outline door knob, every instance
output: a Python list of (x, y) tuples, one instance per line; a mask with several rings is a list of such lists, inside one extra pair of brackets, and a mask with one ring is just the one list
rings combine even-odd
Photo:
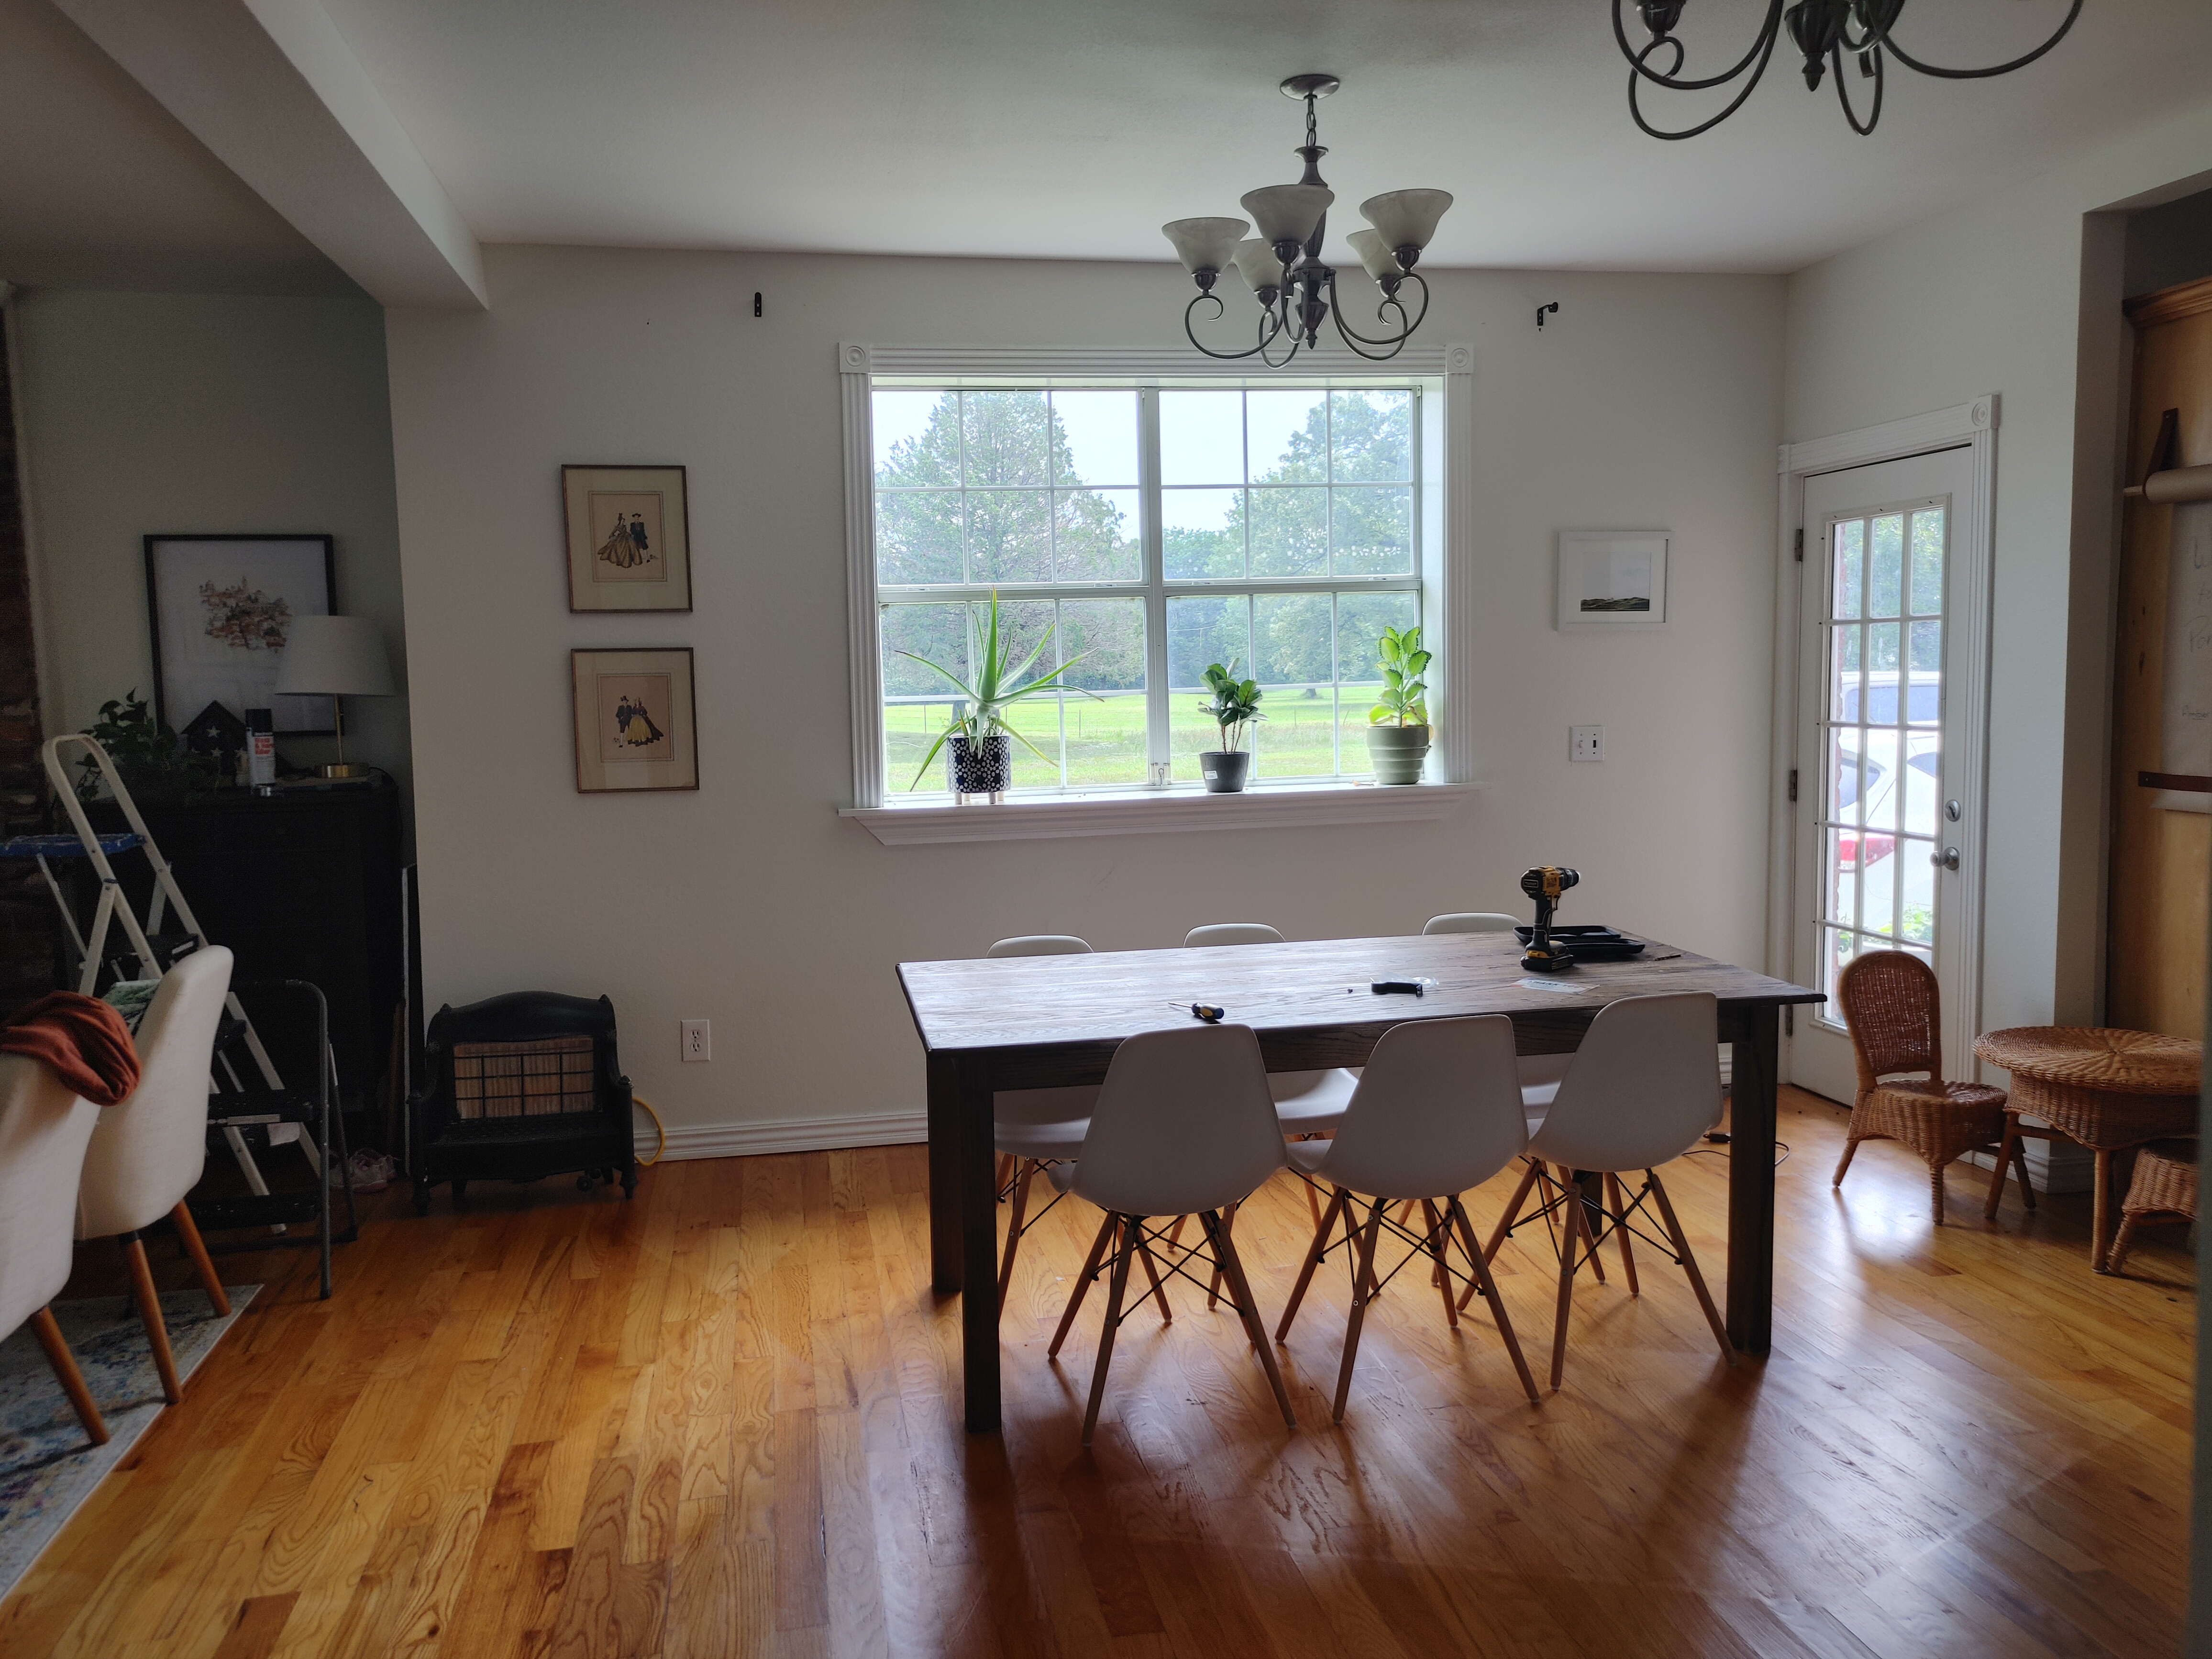
[(1960, 855), (1958, 848), (1952, 847), (1944, 848), (1941, 853), (1930, 853), (1930, 864), (1954, 872), (1960, 868)]

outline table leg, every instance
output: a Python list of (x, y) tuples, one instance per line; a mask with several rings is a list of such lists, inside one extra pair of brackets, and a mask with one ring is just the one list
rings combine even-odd
[(1000, 1428), (1001, 1405), (996, 1270), (997, 1261), (996, 1199), (994, 1136), (994, 1093), (989, 1060), (981, 1056), (963, 1056), (957, 1066), (958, 1141), (957, 1157), (960, 1255), (963, 1285), (963, 1361), (966, 1425), (970, 1432), (994, 1431)]
[(2093, 1204), (2093, 1232), (2091, 1249), (2093, 1270), (2100, 1273), (2107, 1272), (2111, 1233), (2112, 1152), (2099, 1148), (2094, 1153)]
[(932, 1053), (927, 1056), (927, 1170), (929, 1194), (931, 1273), (933, 1291), (941, 1295), (958, 1292), (963, 1287), (959, 1196), (960, 1101), (957, 1062), (952, 1055)]
[(1775, 1171), (1772, 1151), (1778, 1125), (1778, 1008), (1759, 1008), (1746, 1014), (1749, 1035), (1731, 1043), (1729, 1223), (1726, 1294), (1728, 1336), (1739, 1351), (1763, 1355), (1771, 1349), (1775, 1210)]

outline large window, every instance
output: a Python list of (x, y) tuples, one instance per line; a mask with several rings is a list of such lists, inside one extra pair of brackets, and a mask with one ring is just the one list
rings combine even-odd
[(1353, 778), (1370, 773), (1363, 732), (1379, 681), (1375, 644), (1384, 628), (1422, 622), (1419, 395), (1407, 384), (1249, 389), (908, 385), (876, 381), (872, 392), (874, 533), (886, 795), (945, 792), (945, 763), (921, 761), (958, 706), (957, 692), (916, 658), (930, 659), (973, 684), (975, 627), (994, 593), (1021, 658), (1042, 643), (1025, 680), (1067, 664), (1063, 690), (1021, 703), (1014, 718), (1017, 790), (1076, 790), (1143, 786), (1164, 763), (1176, 783), (1195, 783), (1200, 751), (1216, 746), (1214, 726), (1198, 709), (1203, 670), (1217, 660), (1262, 684), (1266, 720), (1248, 739), (1259, 781)]

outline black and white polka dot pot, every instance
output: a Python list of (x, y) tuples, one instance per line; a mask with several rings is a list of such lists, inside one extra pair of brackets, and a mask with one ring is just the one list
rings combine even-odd
[(946, 747), (949, 784), (957, 801), (963, 802), (975, 796), (999, 802), (1012, 781), (1012, 736), (1000, 732), (974, 741), (957, 734), (947, 740)]

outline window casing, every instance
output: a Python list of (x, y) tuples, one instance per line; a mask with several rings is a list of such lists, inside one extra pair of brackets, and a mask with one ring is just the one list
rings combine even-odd
[(917, 776), (921, 759), (953, 712), (959, 693), (914, 656), (938, 660), (969, 680), (976, 620), (997, 592), (1003, 629), (1042, 653), (1024, 679), (1065, 663), (1067, 690), (1017, 708), (1014, 788), (1036, 797), (1156, 786), (1163, 763), (1172, 789), (1196, 788), (1199, 752), (1218, 745), (1212, 725), (1197, 708), (1205, 664), (1233, 659), (1268, 689), (1267, 720), (1249, 732), (1256, 785), (1351, 783), (1370, 775), (1364, 736), (1375, 682), (1374, 641), (1384, 625), (1422, 624), (1433, 642), (1440, 550), (1434, 379), (1365, 375), (1279, 380), (1176, 382), (1087, 376), (873, 375), (867, 380), (870, 627), (855, 616), (854, 648), (871, 648), (881, 693), (856, 738), (877, 748), (879, 795), (860, 805), (949, 799), (941, 755)]

